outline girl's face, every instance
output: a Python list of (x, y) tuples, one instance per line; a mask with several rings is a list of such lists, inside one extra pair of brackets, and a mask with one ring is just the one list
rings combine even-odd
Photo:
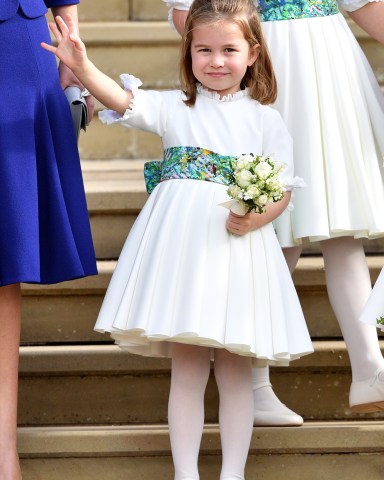
[(217, 92), (221, 97), (226, 95), (235, 93), (239, 91), (241, 82), (246, 72), (248, 66), (251, 66), (256, 60), (259, 53), (259, 45), (251, 48), (245, 38), (241, 29), (235, 22), (227, 21), (222, 22), (198, 26), (194, 29), (192, 39), (191, 48), (192, 68), (195, 78), (206, 88), (210, 91)]

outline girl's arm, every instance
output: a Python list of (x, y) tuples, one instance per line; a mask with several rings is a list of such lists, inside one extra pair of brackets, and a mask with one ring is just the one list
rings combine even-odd
[(361, 8), (352, 12), (348, 12), (349, 16), (364, 30), (371, 36), (375, 39), (384, 44), (384, 1), (374, 1), (368, 3)]
[(173, 23), (178, 33), (182, 36), (184, 31), (185, 23), (187, 17), (188, 11), (180, 10), (173, 8), (172, 13), (172, 17)]
[[(59, 46), (55, 47), (42, 42), (41, 47), (55, 54), (76, 76), (80, 81), (91, 93), (96, 98), (105, 106), (123, 115), (130, 105), (131, 100), (133, 96), (131, 92), (123, 90), (116, 82), (102, 72), (88, 59), (85, 46), (79, 37), (77, 23), (70, 14), (66, 13), (65, 16), (66, 24), (61, 16), (55, 17), (56, 23), (50, 23), (49, 26), (57, 41)], [(59, 7), (58, 8), (63, 9), (66, 7)]]
[[(82, 89), (84, 87), (78, 79), (74, 74), (64, 63), (60, 62), (58, 70), (59, 70), (59, 76), (61, 87), (64, 89), (69, 86), (77, 86)], [(54, 17), (59, 16), (63, 18), (66, 14), (70, 14), (74, 21), (77, 27), (78, 25), (78, 14), (77, 5), (67, 5), (65, 6), (51, 7), (51, 10)], [(91, 122), (93, 116), (94, 108), (94, 100), (92, 96), (87, 96), (86, 100), (88, 108), (88, 121)]]
[(242, 236), (267, 224), (274, 220), (285, 210), (289, 203), (291, 196), (291, 192), (287, 190), (282, 200), (271, 204), (266, 207), (264, 213), (261, 214), (253, 212), (247, 213), (246, 215), (242, 216), (237, 215), (232, 212), (229, 213), (226, 223), (226, 227), (228, 231), (234, 234)]

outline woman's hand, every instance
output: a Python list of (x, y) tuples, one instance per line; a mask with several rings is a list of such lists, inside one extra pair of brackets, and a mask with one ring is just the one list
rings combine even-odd
[[(60, 62), (58, 70), (59, 70), (59, 75), (61, 87), (64, 89), (70, 86), (77, 86), (82, 90), (85, 88), (82, 84), (74, 74), (64, 63)], [(88, 124), (91, 123), (93, 117), (95, 105), (93, 96), (89, 94), (85, 98), (87, 104), (88, 110)]]

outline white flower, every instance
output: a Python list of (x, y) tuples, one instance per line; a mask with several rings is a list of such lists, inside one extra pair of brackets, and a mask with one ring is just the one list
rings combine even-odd
[(266, 179), (270, 174), (272, 170), (272, 169), (271, 165), (268, 162), (262, 161), (253, 169), (260, 179)]
[(234, 184), (235, 185), (231, 185), (228, 189), (228, 193), (231, 198), (240, 200), (243, 198), (243, 194), (241, 189), (238, 185)]
[(238, 186), (245, 188), (249, 186), (252, 182), (253, 177), (252, 173), (247, 170), (239, 170), (241, 171), (235, 173), (235, 178)]
[(257, 198), (260, 194), (261, 193), (257, 185), (253, 184), (247, 188), (245, 193), (244, 195), (244, 199), (250, 199)]
[(241, 155), (236, 161), (236, 168), (237, 170), (241, 170), (245, 169), (249, 170), (253, 163), (254, 159), (252, 155)]
[(260, 206), (263, 206), (269, 204), (267, 203), (271, 203), (271, 200), (269, 196), (264, 194), (261, 194), (256, 200), (255, 198), (255, 203)]
[(268, 178), (265, 182), (267, 188), (271, 191), (277, 191), (282, 189), (283, 187), (282, 183), (279, 179), (275, 177), (270, 177), (272, 178)]

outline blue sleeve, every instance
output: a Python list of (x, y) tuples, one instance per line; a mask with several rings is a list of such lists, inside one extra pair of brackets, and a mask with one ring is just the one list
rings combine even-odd
[(79, 4), (80, 2), (80, 0), (44, 0), (45, 3), (48, 8), (63, 6), (70, 5)]

